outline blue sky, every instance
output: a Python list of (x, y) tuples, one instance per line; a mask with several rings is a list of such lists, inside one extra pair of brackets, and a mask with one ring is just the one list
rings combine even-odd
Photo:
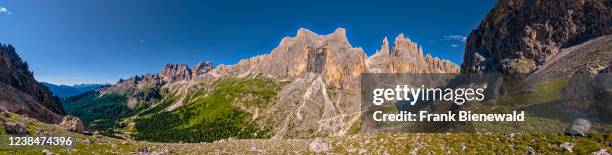
[(191, 66), (202, 61), (211, 61), (215, 64), (232, 64), (242, 59), (269, 52), (275, 47), (284, 36), (293, 36), (300, 27), (304, 27), (320, 34), (326, 34), (334, 31), (338, 27), (346, 28), (349, 40), (354, 47), (362, 47), (370, 55), (378, 49), (384, 37), (388, 36), (391, 42), (399, 33), (403, 33), (412, 40), (423, 46), (425, 52), (461, 64), (464, 48), (463, 40), (479, 23), (496, 2), (491, 0), (465, 0), (411, 1), (407, 0), (391, 1), (327, 1), (323, 0), (295, 1), (275, 1), (259, 0), (255, 1), (151, 0), (0, 0), (0, 43), (13, 44), (22, 58), (27, 61), (37, 80), (59, 84), (102, 83), (115, 83), (118, 79), (146, 73), (155, 73), (160, 71), (163, 64), (170, 63), (185, 63)]

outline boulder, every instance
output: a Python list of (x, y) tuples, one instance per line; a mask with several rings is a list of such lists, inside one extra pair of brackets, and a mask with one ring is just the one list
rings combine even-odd
[(319, 153), (325, 152), (330, 150), (331, 148), (330, 144), (320, 139), (315, 139), (314, 141), (309, 144), (309, 150), (310, 152)]
[(10, 134), (26, 134), (28, 133), (27, 128), (27, 126), (21, 123), (3, 122), (4, 127), (7, 133)]
[(610, 155), (610, 153), (608, 153), (607, 149), (600, 149), (599, 151), (591, 153), (594, 155)]
[(573, 122), (568, 130), (568, 133), (572, 135), (576, 135), (585, 136), (588, 134), (590, 128), (591, 128), (591, 122), (585, 119), (577, 119), (577, 120)]
[(559, 145), (559, 147), (561, 150), (562, 151), (573, 152), (573, 150), (572, 150), (574, 146), (574, 144), (572, 143), (565, 142), (567, 143), (563, 143)]
[(72, 132), (79, 133), (85, 133), (85, 129), (83, 124), (80, 119), (80, 118), (69, 115), (65, 116), (60, 124), (61, 125), (66, 127), (66, 129)]
[(148, 154), (152, 152), (149, 147), (141, 147), (137, 149), (138, 154)]
[(2, 107), (0, 107), (0, 115), (4, 116), (5, 117), (10, 117), (10, 113), (9, 112), (6, 108)]
[(56, 154), (50, 151), (45, 149), (45, 150), (42, 151), (43, 155), (54, 155)]
[(528, 147), (525, 153), (525, 155), (535, 155), (536, 154), (536, 150), (534, 148), (530, 147)]

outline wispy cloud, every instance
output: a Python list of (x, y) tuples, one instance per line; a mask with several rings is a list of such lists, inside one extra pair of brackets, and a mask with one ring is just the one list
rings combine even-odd
[(5, 14), (10, 15), (11, 13), (7, 8), (0, 6), (0, 14)]
[(467, 37), (462, 35), (458, 35), (450, 34), (452, 35), (448, 35), (444, 36), (444, 39), (447, 40), (453, 40), (458, 41), (464, 43), (467, 39)]
[(447, 35), (443, 36), (444, 40), (446, 40), (450, 42), (450, 47), (457, 48), (466, 43), (467, 37), (462, 35), (449, 34), (451, 35)]
[(138, 46), (146, 46), (147, 44), (146, 40), (142, 39), (139, 39), (138, 42)]

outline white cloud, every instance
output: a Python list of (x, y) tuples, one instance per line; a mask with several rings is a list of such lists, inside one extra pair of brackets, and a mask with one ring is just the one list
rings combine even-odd
[(5, 14), (10, 15), (11, 13), (7, 8), (3, 7), (0, 6), (0, 14)]
[(456, 44), (452, 44), (449, 46), (456, 48), (460, 46), (461, 45)]
[(467, 39), (467, 37), (462, 35), (455, 35), (451, 34), (451, 35), (444, 36), (444, 39), (447, 40), (453, 40), (458, 41), (464, 43), (465, 43), (465, 42)]

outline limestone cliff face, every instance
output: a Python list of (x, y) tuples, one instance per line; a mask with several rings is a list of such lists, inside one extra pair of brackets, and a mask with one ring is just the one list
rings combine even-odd
[(594, 38), (612, 33), (612, 2), (607, 0), (500, 0), (482, 22), (470, 35), (467, 41), (462, 72), (493, 72), (516, 73), (529, 73), (534, 71), (560, 52), (561, 48), (570, 47)]
[(389, 53), (389, 44), (386, 36), (384, 39), (380, 49), (366, 60), (368, 71), (374, 73), (459, 73), (459, 66), (447, 60), (435, 58), (430, 55), (423, 56), (423, 52), (422, 48), (417, 46), (417, 44), (413, 42), (402, 34), (396, 37), (393, 48), (391, 49), (391, 53)]
[(171, 83), (175, 81), (187, 80), (191, 80), (192, 74), (191, 69), (185, 64), (165, 64), (160, 74), (160, 75), (165, 82)]
[(361, 73), (371, 72), (384, 73), (455, 73), (459, 72), (459, 67), (448, 60), (443, 60), (438, 58), (434, 58), (429, 55), (423, 57), (423, 50), (410, 40), (406, 38), (401, 34), (395, 39), (394, 45), (390, 54), (388, 40), (384, 38), (382, 48), (369, 58), (361, 48), (353, 48), (347, 39), (345, 30), (340, 28), (328, 35), (319, 35), (306, 29), (301, 28), (295, 37), (284, 37), (278, 47), (272, 50), (271, 54), (266, 54), (243, 60), (234, 65), (219, 67), (218, 73), (238, 76), (243, 74), (256, 73), (264, 73), (282, 79), (293, 79), (302, 77), (306, 74), (311, 73), (323, 75), (323, 81), (329, 85), (340, 88), (356, 88), (354, 83)]
[(320, 35), (303, 28), (298, 30), (296, 37), (284, 37), (279, 45), (270, 54), (266, 54), (243, 60), (234, 65), (220, 67), (222, 74), (235, 75), (239, 75), (253, 73), (262, 73), (282, 79), (293, 79), (298, 78), (310, 73), (323, 75), (324, 81), (328, 84), (338, 87), (349, 87), (348, 82), (353, 80), (347, 80), (357, 78), (359, 74), (365, 72), (365, 52), (360, 48), (353, 48), (347, 40), (345, 30), (341, 28), (330, 34), (326, 35)]
[(19, 114), (24, 114), (38, 119), (45, 122), (52, 123), (58, 123), (61, 119), (60, 115), (64, 115), (65, 113), (58, 98), (52, 95), (48, 88), (35, 80), (32, 73), (29, 69), (27, 63), (23, 62), (15, 51), (15, 48), (10, 45), (0, 45), (0, 105), (6, 108), (10, 111)]

